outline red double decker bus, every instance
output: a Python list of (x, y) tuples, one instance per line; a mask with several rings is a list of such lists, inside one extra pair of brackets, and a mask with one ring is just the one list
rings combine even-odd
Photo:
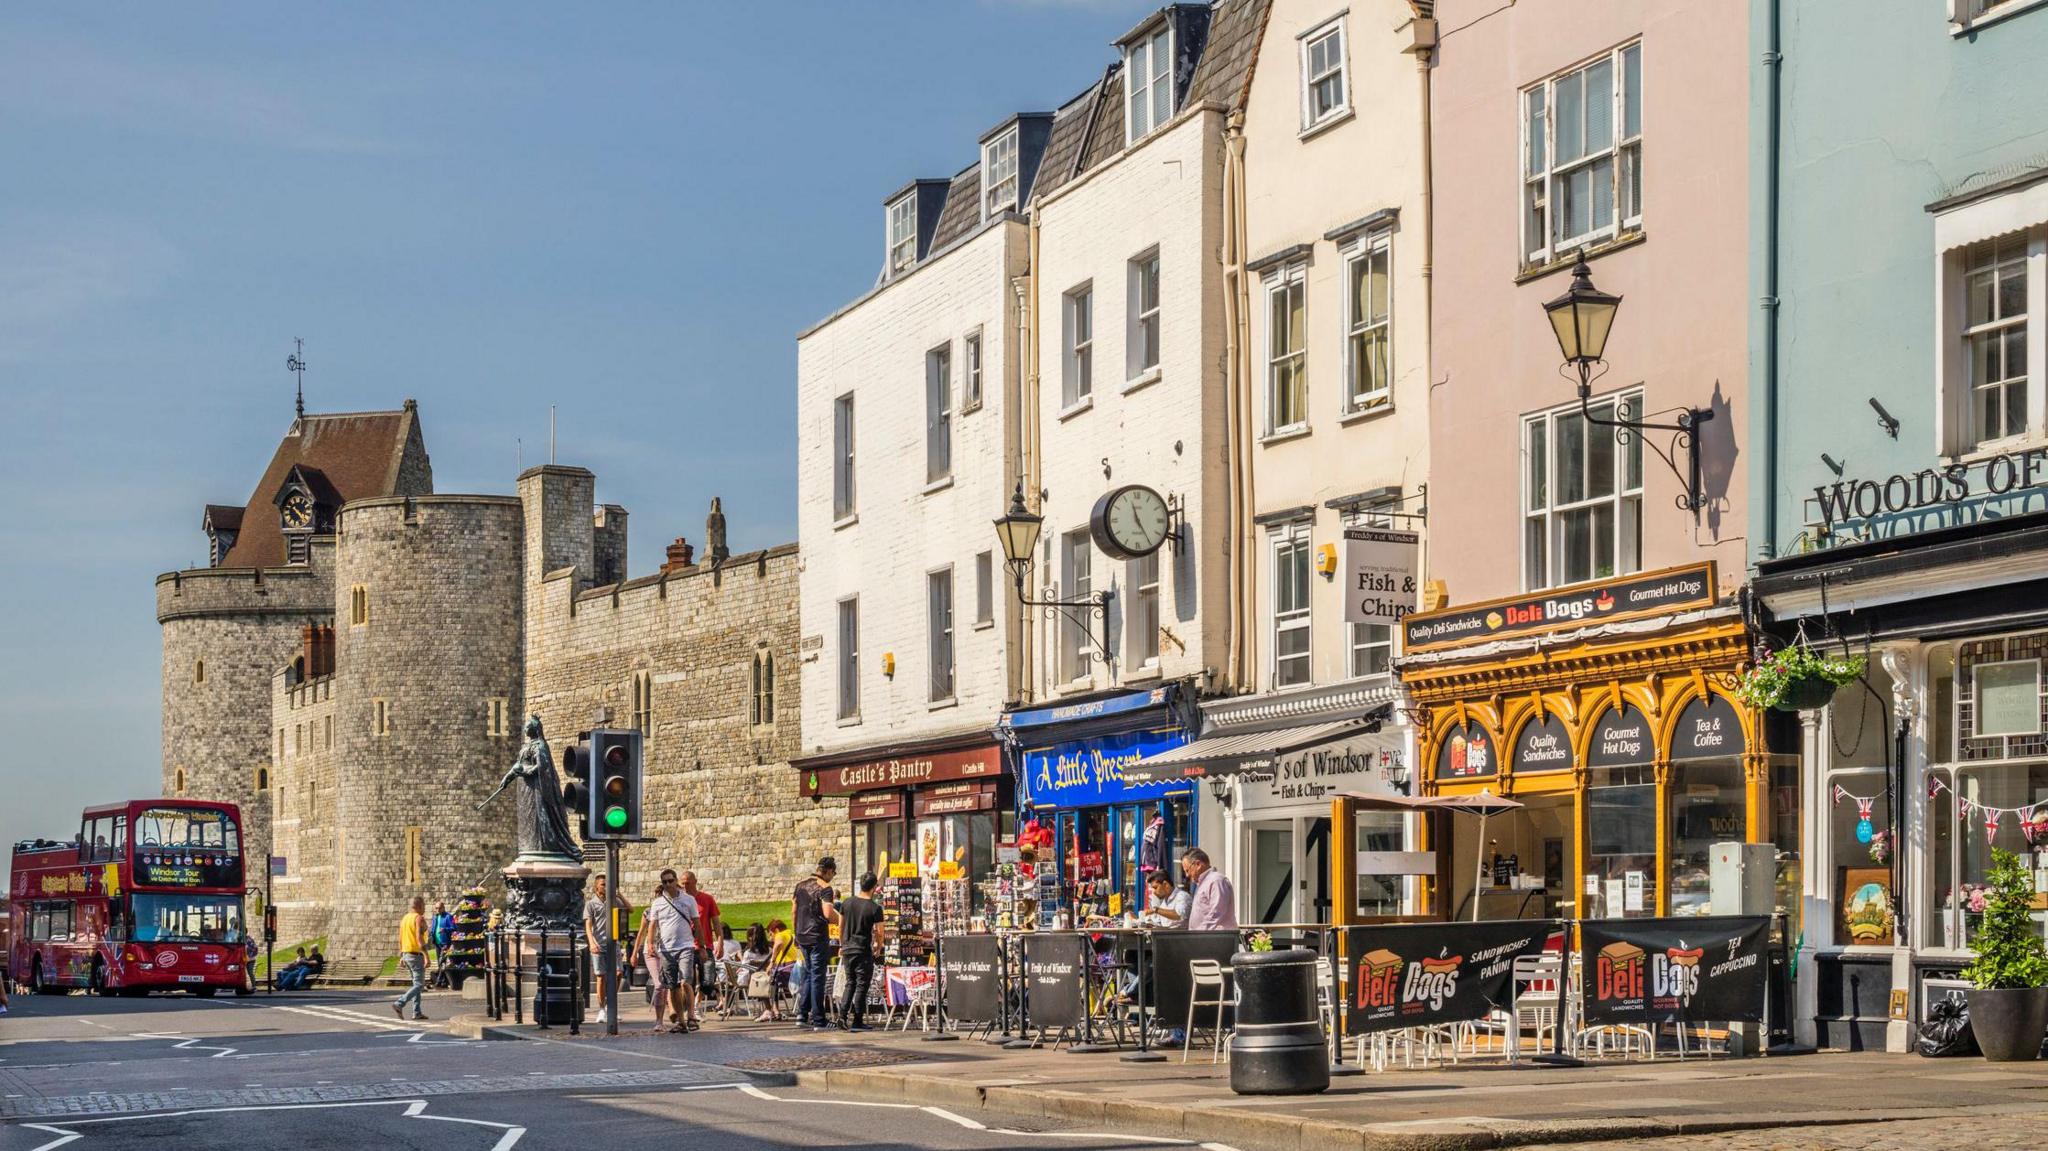
[(207, 997), (224, 988), (242, 993), (249, 987), (244, 912), (245, 877), (237, 808), (231, 804), (159, 798), (86, 809), (77, 838), (69, 842), (34, 840), (14, 845), (10, 886), (13, 937), (9, 952), (9, 973), (39, 994), (60, 994), (71, 988), (88, 988), (98, 993), (140, 995), (152, 990), (183, 990)]

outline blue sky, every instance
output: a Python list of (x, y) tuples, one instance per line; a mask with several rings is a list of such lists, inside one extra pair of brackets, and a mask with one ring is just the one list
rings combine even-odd
[(439, 491), (511, 492), (522, 438), (528, 465), (545, 459), (549, 404), (559, 405), (560, 460), (597, 470), (600, 498), (631, 509), (633, 572), (649, 571), (673, 535), (700, 536), (708, 498), (722, 494), (736, 549), (794, 539), (794, 334), (870, 285), (881, 260), (881, 198), (914, 176), (946, 176), (975, 160), (977, 136), (1012, 111), (1050, 109), (1091, 84), (1151, 0), (844, 0), (626, 5), (11, 5), (0, 13), (0, 459), (0, 722), (14, 748), (0, 760), (0, 841), (66, 831), (86, 803), (154, 794), (159, 785), (159, 650), (151, 581), (158, 572), (203, 562), (202, 504), (245, 501), (291, 417), (290, 340), (304, 337), (310, 410), (361, 410), (418, 398)]

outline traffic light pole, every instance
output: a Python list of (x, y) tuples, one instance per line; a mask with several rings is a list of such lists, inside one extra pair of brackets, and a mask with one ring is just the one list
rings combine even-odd
[(607, 928), (603, 941), (604, 1001), (602, 1008), (605, 1013), (607, 1036), (618, 1035), (618, 1005), (621, 968), (618, 959), (618, 942), (620, 931), (617, 905), (620, 877), (620, 844), (615, 841), (606, 841), (606, 887), (607, 899), (606, 918)]

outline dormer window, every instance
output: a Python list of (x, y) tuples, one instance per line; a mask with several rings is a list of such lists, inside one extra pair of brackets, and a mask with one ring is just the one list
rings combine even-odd
[(1130, 42), (1126, 48), (1125, 64), (1127, 116), (1127, 143), (1135, 142), (1168, 120), (1172, 114), (1172, 70), (1171, 25), (1162, 25), (1158, 30)]
[(988, 219), (1005, 210), (1017, 208), (1018, 199), (1018, 130), (1013, 127), (994, 140), (984, 145), (982, 151), (982, 184), (984, 191), (983, 219)]
[(887, 254), (891, 273), (900, 272), (910, 267), (916, 260), (917, 230), (916, 193), (912, 191), (890, 204), (887, 209)]

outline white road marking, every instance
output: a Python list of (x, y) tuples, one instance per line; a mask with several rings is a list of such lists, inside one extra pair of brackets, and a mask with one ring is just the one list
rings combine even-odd
[(134, 1033), (132, 1038), (164, 1040), (181, 1040), (173, 1044), (173, 1049), (186, 1049), (215, 1052), (210, 1058), (221, 1058), (234, 1054), (239, 1048), (202, 1044), (200, 1037), (184, 1037), (176, 1033)]
[[(156, 1112), (69, 1120), (71, 1126), (79, 1126), (188, 1117), (195, 1115), (354, 1108), (365, 1107), (404, 1106), (403, 1118), (455, 1122), (500, 1130), (505, 1133), (493, 1147), (491, 1151), (509, 1151), (526, 1134), (526, 1129), (517, 1125), (485, 1120), (424, 1114), (429, 1102), (423, 1099), (393, 1100), (200, 1108), (169, 1112)], [(61, 1135), (60, 1139), (43, 1145), (31, 1151), (48, 1151), (82, 1137), (82, 1133), (52, 1126), (25, 1124), (22, 1126)]]
[(54, 1126), (37, 1124), (23, 1124), (24, 1128), (59, 1135), (57, 1139), (40, 1145), (31, 1151), (50, 1151), (81, 1138), (82, 1134)]
[[(1107, 1132), (1036, 1132), (1005, 1128), (990, 1128), (976, 1121), (941, 1108), (908, 1103), (896, 1103), (833, 1099), (793, 1099), (775, 1096), (752, 1084), (741, 1084), (737, 1090), (756, 1098), (777, 1103), (849, 1106), (883, 1109), (918, 1110), (972, 1129), (987, 1131), (993, 1134), (1029, 1137), (1116, 1142), (1120, 1141), (1169, 1146), (1198, 1146), (1186, 1139)], [(1207, 1143), (1198, 1145), (1210, 1151), (1236, 1151), (1224, 1144)]]
[(287, 1005), (267, 1005), (271, 1009), (316, 1017), (332, 1022), (341, 1022), (377, 1029), (382, 1031), (413, 1033), (423, 1029), (395, 1020), (387, 1021), (338, 1008), (293, 1006)]
[(1230, 1145), (1216, 1142), (1208, 1142), (1200, 1145), (1206, 1151), (1238, 1151), (1238, 1149)]

